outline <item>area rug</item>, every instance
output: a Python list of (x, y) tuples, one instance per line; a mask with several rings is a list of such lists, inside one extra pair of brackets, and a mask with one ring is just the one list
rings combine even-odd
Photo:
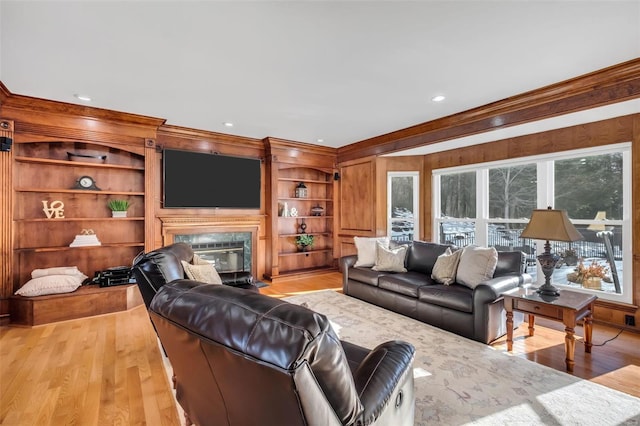
[(412, 343), (416, 348), (414, 371), (416, 394), (415, 425), (508, 425), (640, 425), (640, 399), (606, 387), (494, 349), (489, 346), (456, 335), (348, 296), (329, 290), (285, 298), (291, 303), (304, 304), (311, 309), (327, 316), (341, 339), (369, 348), (389, 340), (399, 339)]

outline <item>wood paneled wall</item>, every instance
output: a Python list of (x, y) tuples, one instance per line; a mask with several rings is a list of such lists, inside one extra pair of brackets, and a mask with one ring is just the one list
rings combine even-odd
[(353, 241), (353, 236), (369, 236), (384, 235), (384, 229), (378, 231), (376, 221), (376, 212), (379, 203), (376, 194), (376, 157), (371, 157), (344, 163), (339, 166), (340, 181), (338, 199), (338, 257), (355, 254), (355, 247)]
[[(340, 171), (341, 179), (339, 201), (340, 210), (339, 219), (339, 249), (342, 256), (356, 253), (353, 236), (382, 236), (387, 234), (387, 171), (417, 171), (423, 177), (423, 156), (412, 156), (410, 157), (369, 157), (340, 164)], [(422, 238), (424, 226), (421, 222), (419, 229), (419, 238)], [(426, 220), (425, 216), (421, 214), (421, 220)]]
[[(0, 267), (0, 317), (9, 311), (8, 298), (12, 295), (13, 260), (13, 249), (12, 245), (13, 225), (12, 221), (13, 215), (13, 203), (12, 170), (13, 156), (11, 151), (0, 152), (0, 258), (2, 261)], [(9, 120), (0, 119), (0, 136), (13, 138), (13, 121)]]

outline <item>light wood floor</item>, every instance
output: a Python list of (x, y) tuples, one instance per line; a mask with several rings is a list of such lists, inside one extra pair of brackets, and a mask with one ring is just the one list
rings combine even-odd
[[(175, 408), (172, 389), (166, 375), (156, 337), (145, 308), (140, 306), (129, 311), (29, 328), (0, 327), (0, 424), (14, 426), (39, 425), (180, 425), (181, 421)], [(594, 346), (591, 354), (585, 354), (581, 344), (577, 343), (574, 375), (640, 397), (640, 335), (625, 331), (619, 337), (603, 346)], [(527, 327), (521, 327), (515, 331), (514, 355), (564, 371), (564, 333), (560, 323), (538, 321), (535, 337), (526, 337)], [(341, 291), (341, 276), (338, 272), (324, 275), (280, 282), (261, 289), (262, 294), (278, 297), (329, 288)], [(594, 324), (593, 340), (596, 345), (615, 336), (619, 329)], [(506, 343), (502, 337), (492, 345), (496, 350), (506, 351)], [(579, 326), (576, 334), (581, 335), (583, 329)]]

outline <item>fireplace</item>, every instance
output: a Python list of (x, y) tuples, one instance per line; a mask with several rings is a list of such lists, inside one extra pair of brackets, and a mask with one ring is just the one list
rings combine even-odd
[(257, 263), (257, 240), (259, 225), (259, 217), (238, 216), (211, 216), (181, 217), (171, 216), (161, 218), (162, 225), (163, 245), (167, 245), (177, 242), (183, 242), (189, 244), (198, 255), (214, 265), (218, 272), (250, 272), (255, 278)]
[(200, 257), (214, 265), (218, 272), (230, 272), (251, 271), (252, 258), (251, 254), (252, 250), (252, 237), (250, 232), (216, 232), (212, 233), (190, 234), (178, 234), (174, 235), (174, 242), (183, 242), (189, 244), (192, 248)]

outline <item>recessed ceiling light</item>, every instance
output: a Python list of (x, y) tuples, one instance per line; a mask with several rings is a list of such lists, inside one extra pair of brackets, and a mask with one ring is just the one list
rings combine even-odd
[(82, 101), (88, 102), (92, 100), (92, 98), (86, 95), (78, 94), (74, 94), (73, 96)]
[(434, 102), (440, 102), (444, 100), (445, 98), (445, 96), (441, 95), (436, 95), (438, 96), (434, 96), (431, 100)]
[(317, 143), (322, 143), (325, 141), (323, 139), (319, 138), (318, 140), (317, 138)]
[(223, 125), (227, 127), (233, 127), (234, 125), (233, 123), (229, 122), (224, 122)]

